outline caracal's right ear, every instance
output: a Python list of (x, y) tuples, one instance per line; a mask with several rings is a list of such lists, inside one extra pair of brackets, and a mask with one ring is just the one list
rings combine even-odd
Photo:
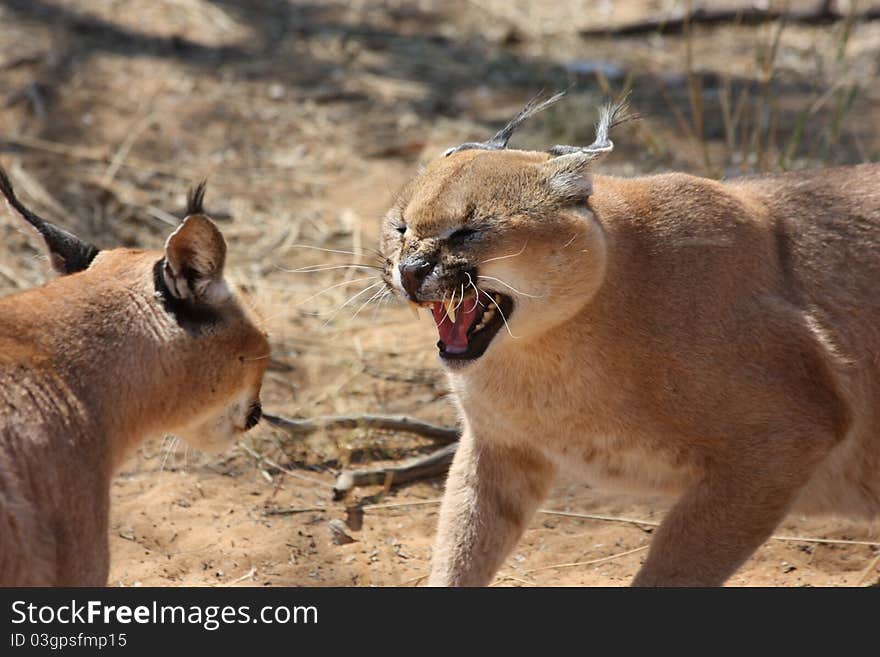
[(202, 205), (205, 191), (204, 181), (189, 193), (187, 215), (180, 226), (168, 238), (165, 245), (165, 260), (163, 268), (164, 281), (171, 295), (179, 300), (192, 302), (201, 305), (212, 305), (223, 302), (231, 295), (223, 277), (227, 246), (222, 234), (210, 218), (204, 214)]
[(601, 108), (598, 122), (596, 126), (596, 137), (591, 145), (583, 147), (579, 146), (557, 145), (549, 150), (551, 158), (541, 165), (545, 178), (550, 188), (561, 201), (572, 203), (581, 203), (592, 194), (592, 178), (590, 172), (590, 166), (595, 159), (613, 150), (614, 145), (609, 136), (610, 131), (617, 126), (637, 118), (629, 113), (626, 96), (616, 102), (610, 103)]
[(0, 189), (9, 206), (31, 225), (41, 236), (46, 246), (53, 269), (60, 274), (71, 274), (88, 268), (92, 261), (99, 252), (97, 248), (90, 244), (81, 240), (72, 234), (51, 224), (26, 208), (17, 198), (12, 185), (5, 171), (0, 166)]

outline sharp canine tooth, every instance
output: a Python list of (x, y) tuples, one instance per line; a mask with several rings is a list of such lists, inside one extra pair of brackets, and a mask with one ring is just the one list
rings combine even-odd
[(453, 301), (449, 301), (445, 302), (447, 315), (453, 324), (456, 322), (456, 316)]
[(420, 319), (419, 312), (420, 306), (414, 301), (410, 300), (409, 305), (411, 311), (416, 320)]

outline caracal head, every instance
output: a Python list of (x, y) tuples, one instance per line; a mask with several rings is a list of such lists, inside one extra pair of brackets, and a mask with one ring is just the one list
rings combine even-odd
[[(133, 327), (129, 334), (147, 337), (123, 341), (123, 346), (98, 342), (98, 349), (129, 349), (132, 377), (143, 384), (143, 398), (129, 400), (129, 407), (115, 412), (149, 417), (131, 425), (150, 425), (155, 432), (178, 434), (196, 448), (213, 452), (228, 448), (261, 419), (260, 389), (271, 351), (267, 337), (248, 308), (244, 306), (223, 277), (227, 245), (220, 231), (203, 210), (204, 183), (190, 194), (185, 219), (167, 239), (163, 252), (123, 248), (100, 250), (33, 214), (19, 202), (5, 173), (0, 168), (0, 188), (9, 203), (42, 237), (54, 270), (65, 277), (78, 278), (81, 287), (93, 291), (82, 300), (95, 305), (95, 315), (107, 321), (108, 314), (129, 303), (139, 306), (133, 316), (144, 326)], [(153, 380), (144, 380), (144, 372), (160, 372)], [(107, 360), (119, 360), (117, 352)]]
[(189, 334), (184, 347), (188, 357), (199, 370), (200, 400), (192, 400), (184, 424), (173, 431), (194, 446), (205, 451), (220, 451), (232, 445), (261, 419), (260, 391), (263, 377), (269, 361), (270, 349), (267, 337), (248, 310), (232, 292), (223, 275), (227, 244), (219, 230), (201, 209), (202, 186), (192, 195), (185, 221), (167, 238), (161, 269), (167, 310), (177, 315)]
[(602, 114), (595, 143), (585, 148), (558, 146), (547, 152), (506, 150), (509, 135), (524, 119), (559, 99), (558, 95), (542, 103), (533, 102), (489, 141), (455, 147), (430, 163), (404, 188), (383, 221), (380, 242), (385, 261), (384, 278), (387, 285), (402, 298), (430, 309), (438, 330), (440, 359), (447, 367), (458, 369), (492, 353), (526, 343), (575, 316), (600, 288), (606, 268), (605, 235), (589, 205), (593, 182), (588, 168), (593, 159), (612, 148), (606, 132), (621, 118), (622, 106), (608, 107)]

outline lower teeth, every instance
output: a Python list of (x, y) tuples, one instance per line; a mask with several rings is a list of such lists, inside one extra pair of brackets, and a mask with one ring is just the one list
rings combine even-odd
[(491, 308), (486, 310), (479, 324), (475, 327), (474, 332), (478, 332), (487, 326), (488, 322), (493, 318), (495, 309)]

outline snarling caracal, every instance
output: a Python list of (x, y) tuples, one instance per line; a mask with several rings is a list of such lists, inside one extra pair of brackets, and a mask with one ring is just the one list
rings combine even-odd
[(880, 165), (872, 164), (720, 182), (679, 173), (627, 179), (592, 174), (592, 161), (613, 147), (607, 133), (620, 117), (618, 106), (605, 109), (595, 142), (587, 147), (557, 146), (544, 153), (505, 149), (518, 123), (544, 105), (532, 104), (490, 141), (459, 146), (433, 161), (406, 186), (385, 219), (381, 237), (387, 285), (401, 296), (431, 309), (439, 334), (439, 354), (461, 412), (464, 432), (446, 485), (429, 582), (436, 585), (483, 585), (492, 579), (560, 471), (577, 472), (594, 485), (672, 494), (677, 500), (655, 534), (648, 556), (633, 582), (638, 585), (718, 585), (727, 580), (791, 509), (869, 517), (880, 516)]

